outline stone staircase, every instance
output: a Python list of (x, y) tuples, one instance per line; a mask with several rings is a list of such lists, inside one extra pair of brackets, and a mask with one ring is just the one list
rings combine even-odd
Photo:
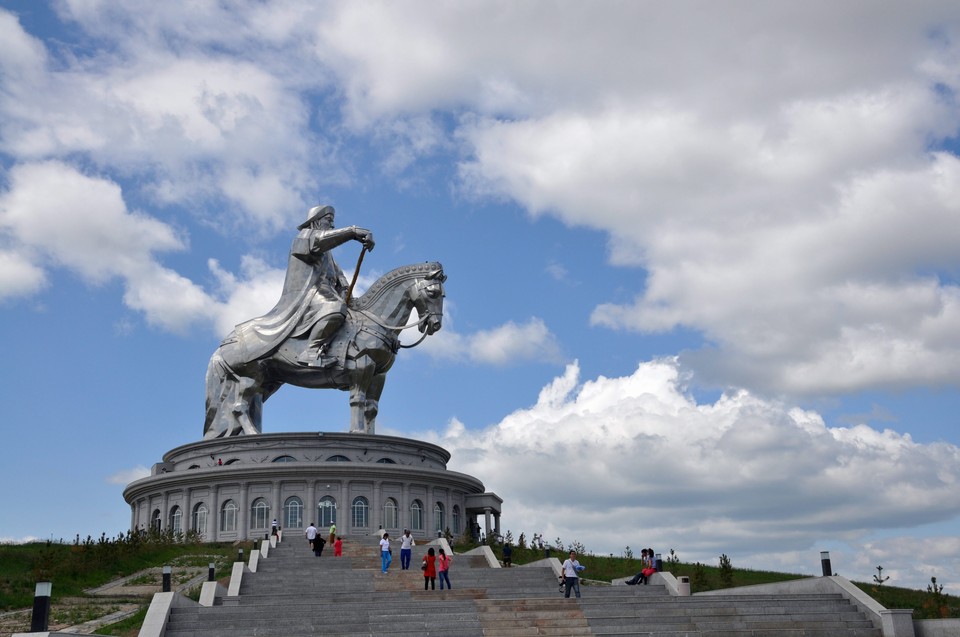
[(401, 571), (398, 548), (388, 574), (381, 575), (378, 547), (370, 537), (344, 543), (344, 557), (335, 557), (329, 545), (318, 559), (300, 538), (281, 543), (259, 562), (258, 572), (244, 574), (239, 596), (210, 607), (173, 608), (165, 632), (168, 637), (298, 637), (302, 635), (387, 636), (501, 637), (531, 635), (653, 635), (665, 637), (880, 637), (880, 632), (854, 607), (839, 595), (671, 597), (663, 586), (581, 586), (582, 599), (563, 599), (550, 568), (491, 569), (480, 557), (456, 556), (450, 572), (454, 590), (424, 590), (419, 564), (428, 547), (415, 546), (410, 570)]
[(665, 637), (701, 636), (722, 637), (880, 637), (881, 633), (858, 609), (839, 595), (815, 594), (783, 596), (763, 595), (751, 596), (669, 597), (634, 604), (625, 599), (618, 602), (611, 598), (594, 597), (581, 599), (581, 606), (594, 635), (653, 635)]

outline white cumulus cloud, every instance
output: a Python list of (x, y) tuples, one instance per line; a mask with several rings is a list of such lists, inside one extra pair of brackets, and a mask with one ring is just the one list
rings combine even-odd
[(537, 360), (560, 361), (560, 347), (552, 333), (541, 318), (533, 317), (526, 322), (519, 324), (512, 321), (490, 329), (480, 330), (470, 334), (464, 334), (447, 327), (424, 342), (423, 350), (433, 357), (449, 360), (462, 360), (491, 365), (505, 365), (524, 361)]
[(107, 483), (124, 486), (136, 480), (150, 476), (150, 469), (141, 465), (119, 471), (106, 477)]
[[(425, 434), (452, 452), (451, 469), (486, 476), (485, 485), (510, 503), (504, 515), (504, 531), (545, 534), (548, 539), (578, 540), (597, 553), (621, 553), (626, 545), (677, 549), (686, 559), (713, 562), (721, 552), (756, 569), (767, 565), (811, 572), (801, 561), (815, 552), (817, 542), (827, 534), (856, 547), (851, 553), (876, 557), (865, 548), (874, 532), (913, 528), (954, 519), (960, 511), (960, 449), (947, 443), (918, 444), (905, 434), (858, 425), (846, 428), (828, 428), (817, 413), (765, 400), (744, 391), (728, 393), (712, 404), (700, 404), (684, 391), (685, 381), (674, 359), (644, 362), (629, 376), (581, 381), (576, 362), (542, 391), (536, 405), (514, 412), (495, 425), (477, 432), (456, 421), (445, 431)], [(921, 587), (925, 578), (920, 565), (903, 566), (902, 583)], [(869, 579), (869, 569), (859, 562), (843, 569), (848, 576)], [(944, 548), (931, 541), (930, 552), (942, 556)], [(904, 554), (896, 551), (886, 558), (892, 563)]]

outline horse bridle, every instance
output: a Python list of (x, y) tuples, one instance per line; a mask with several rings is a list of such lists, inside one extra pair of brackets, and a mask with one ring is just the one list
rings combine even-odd
[[(438, 314), (429, 311), (417, 321), (411, 323), (405, 326), (390, 326), (381, 321), (377, 317), (365, 310), (359, 309), (352, 310), (358, 312), (384, 329), (398, 332), (397, 344), (399, 348), (413, 348), (420, 344), (427, 337), (427, 331), (424, 329), (421, 336), (416, 342), (411, 345), (404, 345), (399, 342), (399, 332), (403, 331), (410, 328), (423, 326), (433, 316)], [(422, 291), (421, 282), (418, 280), (417, 285), (418, 292)], [(442, 312), (438, 315), (442, 318)]]

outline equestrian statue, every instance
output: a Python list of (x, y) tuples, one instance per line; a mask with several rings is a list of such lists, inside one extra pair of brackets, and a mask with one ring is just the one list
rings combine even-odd
[[(350, 391), (351, 432), (373, 434), (385, 377), (401, 347), (412, 347), (441, 328), (445, 277), (441, 264), (433, 262), (399, 267), (379, 278), (362, 296), (351, 298), (364, 253), (375, 246), (371, 231), (356, 226), (334, 229), (335, 210), (332, 206), (312, 207), (291, 246), (283, 290), (276, 306), (264, 315), (241, 323), (224, 339), (209, 361), (206, 379), (205, 439), (261, 433), (262, 404), (285, 383), (308, 388), (333, 388)], [(354, 239), (363, 245), (353, 279), (349, 285), (331, 250)], [(400, 345), (399, 335), (402, 330), (416, 326), (423, 335), (414, 345)], [(406, 324), (415, 308), (420, 320)]]

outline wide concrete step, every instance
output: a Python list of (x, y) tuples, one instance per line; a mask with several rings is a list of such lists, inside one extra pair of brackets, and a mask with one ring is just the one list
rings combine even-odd
[(671, 598), (653, 606), (612, 606), (601, 600), (579, 600), (594, 633), (604, 635), (645, 634), (672, 637), (676, 635), (742, 635), (754, 637), (770, 636), (839, 637), (880, 637), (880, 632), (855, 607), (838, 596), (797, 596), (797, 600), (773, 596), (760, 596), (743, 600), (734, 595), (723, 598)]
[(831, 628), (822, 630), (817, 629), (793, 628), (782, 628), (771, 630), (701, 630), (694, 626), (673, 630), (651, 629), (647, 627), (639, 627), (631, 626), (614, 629), (599, 629), (591, 627), (592, 635), (599, 636), (612, 636), (629, 635), (633, 637), (782, 637), (881, 637), (881, 631), (877, 629), (868, 630), (852, 629), (848, 630)]
[(375, 538), (345, 543), (344, 557), (334, 557), (330, 545), (317, 559), (302, 540), (281, 543), (259, 562), (258, 573), (245, 573), (239, 598), (228, 599), (220, 606), (173, 609), (166, 632), (169, 637), (219, 637), (328, 635), (367, 636), (519, 637), (525, 635), (646, 635), (665, 637), (880, 637), (880, 632), (854, 607), (838, 595), (671, 597), (663, 586), (581, 586), (581, 599), (563, 599), (551, 568), (490, 569), (482, 559), (455, 555), (451, 575), (454, 590), (424, 590), (418, 563), (428, 547), (415, 546), (410, 571), (401, 571), (398, 546), (389, 573), (381, 575), (378, 549)]

